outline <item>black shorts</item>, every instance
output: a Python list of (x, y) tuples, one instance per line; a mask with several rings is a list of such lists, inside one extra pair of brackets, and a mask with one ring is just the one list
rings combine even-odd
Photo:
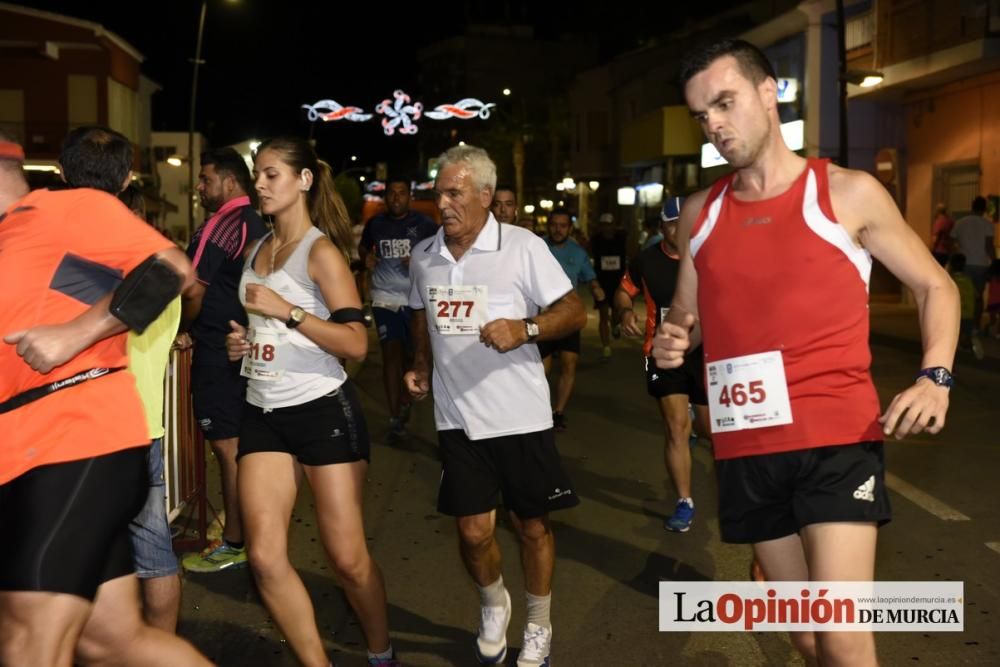
[(594, 306), (597, 310), (602, 306), (612, 307), (614, 295), (620, 283), (621, 276), (604, 276), (599, 274), (597, 280), (605, 295), (605, 299), (601, 301), (594, 300)]
[(685, 357), (683, 365), (674, 369), (661, 369), (656, 366), (654, 360), (650, 357), (644, 358), (647, 393), (656, 400), (671, 395), (687, 395), (690, 403), (698, 405), (708, 405), (704, 382), (704, 358), (700, 348)]
[(442, 475), (439, 488), (438, 511), (451, 516), (465, 516), (488, 513), (497, 507), (501, 491), (505, 507), (521, 518), (537, 518), (551, 511), (575, 507), (579, 501), (562, 466), (552, 430), (471, 441), (461, 429), (440, 431), (438, 435), (442, 461)]
[(246, 402), (238, 449), (238, 458), (257, 452), (283, 452), (291, 455), (304, 465), (316, 466), (370, 460), (370, 446), (367, 428), (356, 389), (349, 380), (333, 392), (304, 404), (265, 411)]
[(147, 458), (148, 444), (143, 447), (131, 448), (105, 455), (76, 461), (40, 466), (0, 486), (0, 532), (4, 545), (0, 552), (0, 591), (35, 591), (70, 594), (93, 601), (99, 586), (105, 582), (135, 572), (129, 530), (130, 522), (143, 508), (149, 489)]
[(556, 352), (560, 352), (565, 351), (580, 354), (581, 348), (581, 335), (579, 330), (562, 339), (546, 341), (538, 343), (539, 351), (542, 358), (548, 357)]
[(240, 423), (245, 398), (246, 380), (240, 373), (241, 361), (223, 364), (199, 364), (196, 359), (191, 370), (192, 394), (194, 413), (205, 439), (211, 441), (235, 438), (240, 434)]
[(720, 525), (722, 540), (729, 543), (757, 543), (796, 534), (807, 524), (835, 522), (872, 522), (882, 526), (891, 519), (890, 502), (884, 479), (884, 449), (881, 441), (868, 441), (855, 444), (823, 447), (715, 461), (718, 482)]

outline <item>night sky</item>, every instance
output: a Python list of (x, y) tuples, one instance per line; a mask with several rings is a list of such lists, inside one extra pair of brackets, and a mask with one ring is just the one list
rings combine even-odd
[[(369, 111), (395, 88), (411, 89), (416, 73), (416, 49), (460, 33), (467, 23), (531, 24), (540, 38), (554, 38), (564, 33), (589, 31), (605, 59), (684, 25), (685, 20), (699, 18), (735, 3), (730, 0), (710, 3), (617, 2), (586, 8), (580, 3), (483, 0), (460, 3), (353, 3), (348, 10), (349, 0), (304, 2), (297, 0), (209, 0), (198, 91), (196, 126), (214, 146), (291, 132), (307, 136), (310, 128), (299, 105), (325, 98), (362, 105)], [(164, 88), (153, 97), (153, 130), (187, 131), (191, 75), (200, 2), (189, 0), (161, 0), (157, 2), (84, 2), (35, 0), (21, 4), (97, 22), (124, 38), (146, 56), (142, 72)], [(321, 152), (334, 162), (354, 152), (391, 152), (392, 145), (371, 122), (361, 125), (317, 125), (316, 134)]]

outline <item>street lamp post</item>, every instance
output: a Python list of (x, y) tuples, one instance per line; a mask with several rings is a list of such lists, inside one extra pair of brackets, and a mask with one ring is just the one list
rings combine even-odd
[(201, 7), (193, 66), (192, 86), (190, 104), (188, 142), (188, 166), (189, 186), (188, 190), (189, 230), (188, 238), (192, 238), (194, 231), (194, 184), (195, 180), (194, 171), (194, 142), (196, 99), (199, 67), (201, 63), (201, 53), (204, 29), (208, 0), (203, 0)]

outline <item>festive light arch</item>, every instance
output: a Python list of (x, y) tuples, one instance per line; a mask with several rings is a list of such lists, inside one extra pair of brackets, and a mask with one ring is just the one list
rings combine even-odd
[[(417, 134), (418, 130), (418, 122), (423, 116), (438, 121), (454, 118), (460, 120), (479, 119), (485, 120), (489, 118), (496, 103), (487, 103), (474, 98), (464, 98), (452, 104), (441, 104), (424, 113), (424, 104), (418, 101), (414, 102), (403, 90), (398, 89), (393, 92), (392, 98), (385, 98), (375, 106), (375, 113), (383, 117), (380, 122), (386, 136), (391, 136), (398, 132), (405, 135)], [(365, 122), (373, 118), (375, 114), (367, 113), (363, 108), (355, 106), (344, 106), (332, 99), (322, 99), (313, 104), (303, 104), (302, 108), (306, 110), (307, 119), (311, 122), (317, 121), (332, 122), (343, 120), (354, 122)]]

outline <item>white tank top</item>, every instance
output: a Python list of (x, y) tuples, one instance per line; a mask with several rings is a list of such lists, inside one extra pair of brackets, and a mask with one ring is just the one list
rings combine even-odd
[[(280, 360), (281, 376), (271, 382), (251, 378), (248, 383), (246, 400), (259, 408), (272, 409), (303, 404), (332, 392), (347, 380), (347, 375), (337, 358), (325, 351), (297, 330), (288, 328), (282, 320), (262, 316), (248, 311), (249, 327), (268, 330), (276, 343), (276, 356)], [(323, 320), (329, 319), (330, 312), (317, 286), (308, 275), (308, 258), (312, 245), (325, 234), (313, 226), (306, 234), (281, 268), (264, 277), (254, 271), (254, 263), (264, 241), (272, 236), (273, 231), (258, 241), (245, 264), (238, 291), (241, 302), (246, 306), (246, 284), (251, 283), (262, 284), (273, 290), (287, 301)]]

